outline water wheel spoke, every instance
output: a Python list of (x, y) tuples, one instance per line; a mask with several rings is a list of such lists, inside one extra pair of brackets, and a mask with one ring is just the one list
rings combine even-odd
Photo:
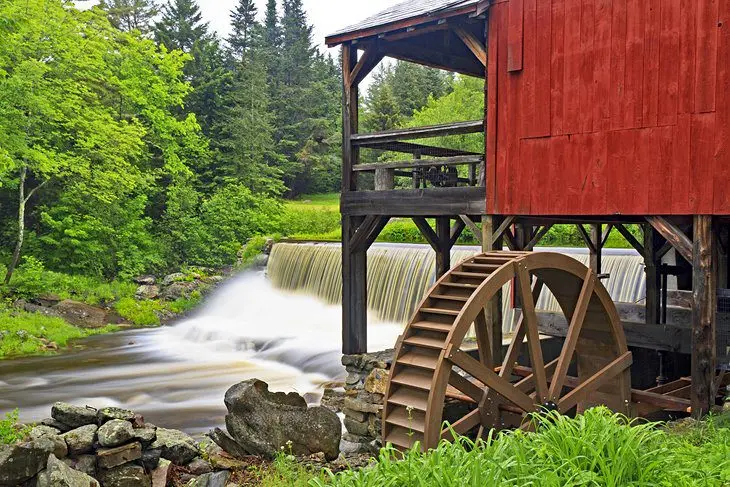
[(459, 350), (455, 351), (452, 350), (446, 355), (452, 363), (482, 382), (488, 387), (520, 408), (525, 411), (535, 411), (535, 406), (534, 401), (526, 394), (516, 389), (513, 385), (479, 362), (464, 352)]
[(588, 398), (588, 395), (594, 392), (630, 367), (632, 363), (632, 356), (631, 352), (626, 352), (585, 381), (579, 385), (558, 401), (558, 410), (565, 412)]
[(464, 435), (476, 426), (480, 425), (481, 421), (480, 411), (477, 409), (471, 411), (455, 422), (451, 424), (450, 428), (443, 429), (441, 433), (441, 438), (446, 438), (453, 437), (452, 431), (458, 435)]
[[(506, 355), (499, 373), (500, 377), (508, 377), (511, 375), (520, 353), (525, 335), (526, 331), (524, 323), (524, 316), (520, 316), (515, 329), (512, 340), (508, 348)], [(544, 285), (543, 280), (537, 279), (532, 289), (532, 294), (534, 302), (536, 302), (540, 295)]]
[(487, 367), (493, 367), (494, 361), (492, 355), (492, 351), (489, 329), (485, 310), (483, 309), (478, 313), (474, 322), (474, 326), (478, 348), (479, 350), (480, 361)]
[[(531, 373), (522, 379), (515, 383), (515, 387), (520, 390), (526, 393), (535, 389), (534, 383), (535, 379), (534, 373)], [(559, 359), (556, 359), (546, 364), (544, 369), (546, 377), (548, 382), (551, 382), (558, 363)]]
[(537, 396), (540, 402), (546, 402), (548, 395), (548, 387), (545, 372), (545, 366), (541, 347), (537, 316), (535, 309), (535, 301), (531, 284), (532, 279), (525, 265), (520, 262), (515, 263), (517, 278), (518, 292), (521, 298), (523, 322), (526, 332), (529, 353), (535, 379), (535, 385)]
[(549, 391), (549, 396), (551, 400), (555, 401), (560, 394), (564, 385), (565, 379), (580, 335), (587, 311), (595, 286), (595, 277), (592, 271), (588, 270), (579, 296), (578, 297), (575, 308), (564, 343), (555, 375)]
[(482, 398), (484, 394), (484, 389), (465, 377), (452, 370), (449, 379), (449, 384), (469, 397), (478, 403)]

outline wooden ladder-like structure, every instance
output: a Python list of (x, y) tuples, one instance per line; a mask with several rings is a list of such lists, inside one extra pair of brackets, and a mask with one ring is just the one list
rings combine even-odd
[[(481, 435), (486, 429), (528, 426), (526, 419), (531, 413), (542, 410), (555, 410), (567, 413), (601, 403), (627, 414), (631, 395), (629, 370), (632, 360), (615, 307), (608, 293), (593, 272), (572, 258), (557, 253), (489, 252), (465, 260), (440, 279), (426, 295), (397, 343), (395, 357), (390, 373), (383, 414), (383, 440), (399, 448), (411, 448), (417, 441), (423, 449), (434, 448), (442, 438), (449, 438), (452, 433)], [(495, 363), (491, 351), (497, 349), (491, 339), (485, 308), (510, 281), (522, 312), (503, 361)], [(545, 363), (534, 304), (545, 287), (555, 296), (569, 324), (568, 333), (558, 358)], [(446, 400), (459, 411), (458, 417), (448, 417), (445, 413)], [(516, 364), (524, 347), (530, 367)], [(568, 376), (568, 370), (577, 370), (577, 376)], [(452, 421), (449, 428), (443, 427), (446, 419)]]

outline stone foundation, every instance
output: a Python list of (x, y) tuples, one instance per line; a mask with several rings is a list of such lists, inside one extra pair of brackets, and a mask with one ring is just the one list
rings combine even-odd
[(368, 354), (342, 356), (342, 363), (345, 367), (347, 372), (345, 387), (345, 396), (343, 412), (345, 416), (344, 422), (347, 432), (343, 436), (343, 442), (351, 451), (376, 452), (382, 445), (381, 439), (383, 400), (388, 380), (388, 372), (393, 360), (394, 349)]

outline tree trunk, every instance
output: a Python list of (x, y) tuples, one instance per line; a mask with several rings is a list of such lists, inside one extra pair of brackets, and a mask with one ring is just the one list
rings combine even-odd
[(18, 231), (16, 245), (10, 265), (8, 267), (4, 282), (8, 286), (19, 260), (24, 239), (25, 219), (25, 209), (27, 201), (25, 194), (25, 184), (27, 172), (27, 167), (23, 166), (21, 170), (19, 185), (19, 198), (18, 221)]

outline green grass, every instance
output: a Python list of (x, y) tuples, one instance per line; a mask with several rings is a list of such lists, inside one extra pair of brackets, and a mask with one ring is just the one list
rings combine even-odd
[(100, 334), (118, 331), (119, 327), (111, 326), (95, 329), (81, 329), (67, 323), (60, 318), (50, 317), (40, 314), (15, 311), (0, 311), (0, 359), (49, 353), (43, 340), (54, 342), (60, 347), (65, 347), (72, 340)]
[(702, 425), (680, 433), (664, 430), (656, 424), (636, 424), (603, 408), (595, 408), (573, 419), (555, 414), (542, 419), (537, 433), (514, 432), (494, 434), (486, 440), (475, 443), (464, 437), (453, 443), (444, 442), (436, 449), (424, 454), (414, 449), (404, 455), (389, 447), (382, 450), (378, 459), (372, 466), (361, 470), (329, 475), (327, 479), (313, 478), (308, 482), (314, 487), (329, 485), (343, 487), (392, 486), (412, 487), (513, 486), (557, 487), (570, 486), (618, 487), (623, 486), (662, 486), (666, 487), (701, 486), (727, 486), (730, 480), (730, 430), (720, 427), (711, 419)]
[(18, 425), (19, 414), (17, 409), (6, 414), (4, 418), (0, 418), (0, 445), (13, 444), (25, 438), (30, 431), (31, 427), (30, 426), (26, 426), (19, 428), (15, 425)]

